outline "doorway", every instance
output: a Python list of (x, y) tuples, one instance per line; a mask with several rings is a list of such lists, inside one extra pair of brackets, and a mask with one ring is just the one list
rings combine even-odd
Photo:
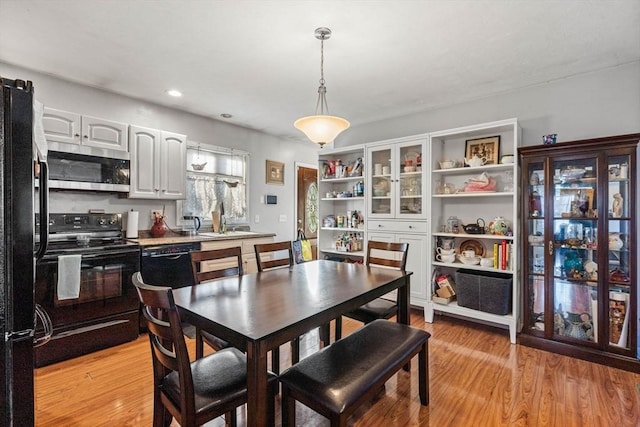
[(297, 239), (298, 234), (297, 230), (302, 229), (307, 239), (311, 241), (312, 250), (314, 259), (317, 259), (317, 236), (319, 220), (318, 215), (318, 200), (317, 167), (312, 165), (296, 163), (296, 229), (295, 234)]

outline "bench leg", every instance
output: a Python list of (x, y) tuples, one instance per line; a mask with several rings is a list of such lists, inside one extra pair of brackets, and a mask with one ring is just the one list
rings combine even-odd
[(335, 319), (335, 341), (341, 339), (342, 331), (342, 318), (341, 316)]
[(290, 426), (295, 427), (295, 399), (291, 398), (287, 387), (283, 385), (282, 387), (281, 402), (282, 408), (281, 412), (282, 422), (282, 427), (288, 427)]
[(298, 363), (300, 360), (300, 338), (298, 337), (291, 341), (291, 359), (292, 365)]
[(419, 392), (421, 404), (428, 407), (429, 401), (429, 376), (428, 345), (428, 341), (425, 341), (422, 348), (419, 353)]

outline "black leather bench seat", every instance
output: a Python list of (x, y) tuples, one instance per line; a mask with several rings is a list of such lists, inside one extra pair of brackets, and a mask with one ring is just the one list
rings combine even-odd
[(331, 426), (344, 426), (348, 418), (360, 405), (374, 396), (389, 378), (412, 359), (416, 354), (420, 354), (419, 361), (419, 379), (420, 397), (422, 405), (428, 405), (428, 351), (427, 340), (431, 335), (425, 331), (386, 320), (375, 320), (344, 338), (307, 357), (281, 374), (283, 409), (283, 426), (295, 424), (295, 400), (299, 401), (331, 420)]

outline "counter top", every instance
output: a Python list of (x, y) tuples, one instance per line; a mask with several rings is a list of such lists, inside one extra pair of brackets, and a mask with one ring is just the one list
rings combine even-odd
[(129, 241), (137, 243), (141, 246), (170, 245), (175, 244), (192, 243), (209, 241), (237, 240), (270, 237), (274, 237), (276, 233), (271, 233), (244, 231), (231, 231), (223, 234), (208, 232), (202, 232), (193, 236), (185, 236), (175, 233), (167, 232), (164, 237), (158, 238), (143, 236), (137, 239), (128, 239)]

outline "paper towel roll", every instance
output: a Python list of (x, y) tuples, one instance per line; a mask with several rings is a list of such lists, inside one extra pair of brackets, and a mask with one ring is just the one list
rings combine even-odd
[(128, 212), (127, 224), (126, 235), (127, 238), (138, 238), (138, 228), (139, 216), (139, 212), (131, 210), (133, 211)]

